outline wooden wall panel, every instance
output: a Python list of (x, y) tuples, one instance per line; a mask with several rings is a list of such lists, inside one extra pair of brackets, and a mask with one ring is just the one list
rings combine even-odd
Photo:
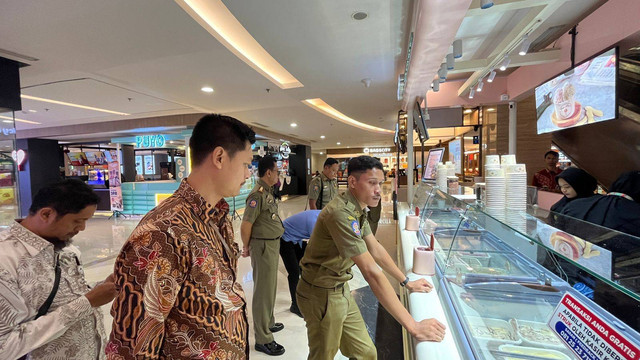
[[(544, 168), (544, 154), (551, 149), (552, 134), (537, 134), (536, 117), (535, 96), (531, 96), (517, 103), (517, 115), (516, 156), (517, 162), (525, 164), (527, 168), (528, 178), (528, 183), (531, 184), (534, 173)], [(508, 128), (508, 113), (507, 115), (507, 130)]]
[(498, 154), (508, 154), (509, 126), (509, 109), (508, 105), (498, 105), (497, 108), (497, 150)]

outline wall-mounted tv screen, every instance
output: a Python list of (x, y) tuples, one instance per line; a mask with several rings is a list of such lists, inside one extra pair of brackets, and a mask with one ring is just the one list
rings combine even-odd
[(612, 48), (578, 65), (572, 69), (546, 82), (535, 89), (537, 116), (537, 133), (541, 134), (613, 119), (617, 118), (617, 99), (616, 92), (617, 70), (617, 48)]
[(417, 101), (415, 106), (413, 110), (414, 124), (416, 124), (416, 130), (418, 133), (420, 141), (423, 142), (429, 139), (428, 131), (426, 124), (426, 109), (423, 109), (420, 105), (420, 101)]

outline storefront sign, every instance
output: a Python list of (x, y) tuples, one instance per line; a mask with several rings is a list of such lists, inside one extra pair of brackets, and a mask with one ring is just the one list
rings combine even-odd
[(366, 153), (390, 153), (392, 149), (388, 148), (364, 148), (363, 152)]
[(11, 155), (13, 159), (17, 165), (19, 171), (22, 171), (22, 165), (26, 162), (27, 156), (26, 152), (21, 149), (16, 150), (13, 150)]
[(136, 148), (161, 148), (165, 146), (166, 140), (165, 136), (161, 134), (153, 135), (136, 136)]
[(2, 135), (7, 136), (11, 135), (15, 135), (16, 133), (16, 132), (15, 128), (2, 128)]
[[(640, 359), (640, 351), (638, 343), (634, 343), (615, 329), (607, 320), (600, 317), (594, 311), (571, 295), (566, 293), (556, 308), (548, 324), (549, 326), (580, 359), (599, 360), (635, 360)], [(632, 331), (627, 327), (628, 331)]]
[(280, 146), (279, 150), (282, 156), (282, 158), (287, 159), (288, 159), (291, 152), (291, 150), (287, 142), (283, 142)]
[(110, 150), (110, 162), (108, 163), (109, 181), (110, 200), (111, 206), (111, 211), (123, 211), (123, 201), (120, 177), (121, 179), (120, 164), (117, 150)]

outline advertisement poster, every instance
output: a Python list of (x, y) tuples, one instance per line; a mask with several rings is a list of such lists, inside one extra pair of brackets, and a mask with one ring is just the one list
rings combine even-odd
[(120, 165), (116, 150), (110, 150), (110, 157), (112, 161), (108, 163), (108, 170), (109, 186), (111, 209), (113, 211), (123, 211), (123, 200), (121, 186), (121, 180)]
[(604, 53), (545, 83), (535, 89), (537, 113), (537, 133), (540, 134), (607, 120), (615, 119), (616, 113), (616, 60), (615, 48)]
[[(548, 323), (548, 325), (558, 336), (580, 359), (599, 360), (637, 360), (640, 356), (637, 333), (635, 333), (635, 339), (621, 334), (609, 320), (600, 316), (588, 306), (570, 294), (566, 293), (556, 308)], [(631, 335), (632, 330), (627, 328), (626, 334)]]
[(537, 235), (544, 245), (558, 253), (597, 273), (607, 279), (611, 279), (612, 273), (612, 253), (608, 250), (593, 244), (578, 237), (569, 234), (546, 224), (538, 220), (537, 223)]
[(135, 162), (136, 174), (144, 174), (142, 156), (138, 155), (139, 156), (135, 156)]
[(462, 155), (461, 140), (457, 139), (449, 142), (449, 161), (452, 161), (454, 163), (455, 169), (456, 174), (462, 174)]
[(153, 155), (144, 155), (143, 160), (144, 158), (144, 174), (146, 175), (151, 174), (155, 174), (155, 169)]

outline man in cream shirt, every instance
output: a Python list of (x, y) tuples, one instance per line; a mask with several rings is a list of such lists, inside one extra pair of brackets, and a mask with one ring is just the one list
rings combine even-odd
[(0, 234), (0, 359), (17, 359), (29, 354), (31, 359), (104, 359), (105, 337), (100, 306), (110, 302), (115, 297), (115, 288), (111, 276), (104, 282), (91, 289), (86, 283), (77, 247), (70, 245), (72, 237), (85, 228), (86, 221), (92, 217), (99, 199), (88, 186), (81, 181), (67, 180), (60, 183), (47, 186), (37, 193), (30, 208), (28, 218), (13, 223)]

